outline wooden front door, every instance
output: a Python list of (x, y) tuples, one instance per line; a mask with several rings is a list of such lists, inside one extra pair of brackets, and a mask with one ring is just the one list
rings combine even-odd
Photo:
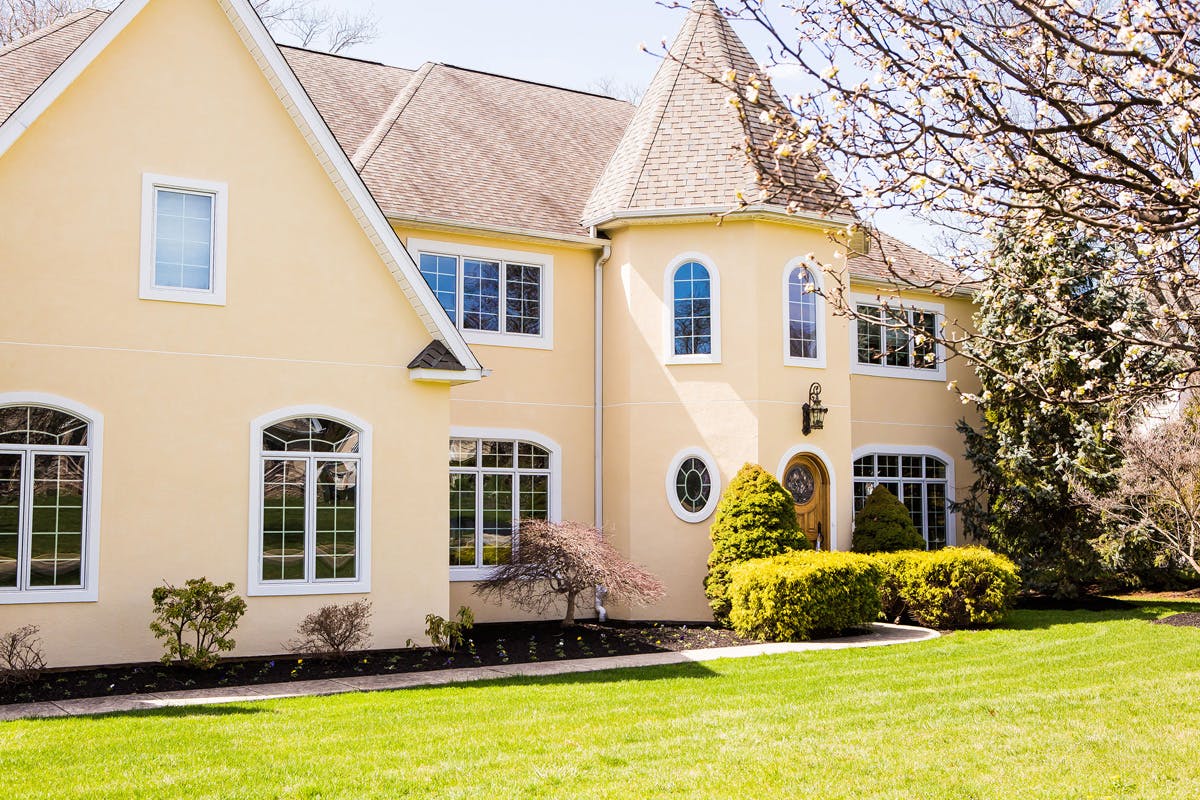
[(800, 527), (816, 550), (829, 550), (829, 478), (821, 460), (810, 454), (798, 454), (790, 460), (785, 471), (783, 482), (785, 487), (792, 495)]

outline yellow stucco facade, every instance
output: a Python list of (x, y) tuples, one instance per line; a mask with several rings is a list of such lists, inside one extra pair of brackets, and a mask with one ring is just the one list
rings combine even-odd
[[(781, 476), (790, 455), (812, 453), (828, 470), (830, 523), (825, 542), (841, 550), (851, 546), (853, 458), (878, 451), (940, 454), (949, 463), (950, 494), (970, 481), (955, 423), (964, 411), (946, 381), (971, 382), (966, 366), (952, 360), (936, 376), (855, 374), (850, 324), (827, 304), (820, 305), (820, 365), (786, 364), (787, 275), (803, 258), (844, 264), (825, 229), (793, 219), (661, 217), (610, 222), (587, 238), (512, 234), (391, 219), (392, 234), (409, 252), (506, 253), (512, 261), (542, 265), (543, 342), (468, 340), (487, 377), (452, 386), (409, 369), (409, 360), (431, 341), (427, 317), (443, 313), (425, 297), (424, 312), (380, 253), (379, 232), (372, 234), (246, 43), (227, 4), (208, 0), (149, 2), (0, 157), (0, 405), (58, 398), (95, 412), (103, 428), (96, 506), (95, 597), (76, 602), (27, 602), (0, 587), (0, 630), (38, 624), (52, 665), (148, 660), (161, 651), (148, 630), (152, 587), (201, 575), (234, 584), (250, 605), (236, 636), (238, 654), (278, 653), (303, 615), (323, 604), (368, 596), (374, 604), (374, 645), (393, 647), (423, 636), (424, 616), (471, 604), (479, 621), (523, 618), (523, 612), (478, 602), (471, 575), (447, 564), (447, 440), (459, 436), (529, 439), (555, 451), (550, 505), (561, 518), (600, 522), (622, 552), (660, 576), (669, 590), (663, 602), (649, 608), (607, 607), (612, 617), (708, 620), (702, 589), (711, 515), (685, 522), (669, 500), (672, 460), (689, 449), (710, 455), (721, 487), (748, 461)], [(369, 553), (359, 544), (371, 584), (360, 592), (311, 591), (269, 596), (253, 591), (260, 462), (254, 453), (255, 421), (298, 408), (362, 422), (370, 439)], [(145, 174), (218, 181), (227, 187), (226, 298), (214, 305), (145, 299), (138, 292)], [(711, 272), (720, 355), (709, 363), (672, 363), (669, 309), (673, 268), (697, 260)], [(803, 434), (801, 410), (813, 381), (823, 385), (824, 428)], [(969, 299), (912, 295), (910, 299), (937, 305), (946, 320), (969, 320)], [(603, 354), (599, 415), (596, 388), (597, 330)], [(869, 298), (883, 290), (864, 283), (851, 288)], [(597, 269), (604, 315), (597, 327)]]

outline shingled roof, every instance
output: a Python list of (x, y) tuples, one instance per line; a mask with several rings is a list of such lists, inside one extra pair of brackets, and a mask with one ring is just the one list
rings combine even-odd
[[(417, 71), (282, 45), (280, 50), (383, 212), (392, 219), (444, 222), (554, 236), (587, 234), (590, 225), (628, 211), (649, 212), (734, 207), (739, 190), (750, 200), (758, 193), (756, 175), (741, 150), (746, 134), (735, 110), (725, 101), (728, 91), (705, 76), (733, 69), (743, 78), (761, 70), (712, 0), (697, 0), (638, 106), (611, 98), (442, 64), (426, 63)], [(106, 12), (86, 9), (0, 49), (0, 124), (109, 16)], [(800, 162), (793, 177), (796, 193), (773, 202), (812, 212), (826, 211), (843, 201), (817, 177), (817, 162)], [(899, 244), (887, 250), (899, 269), (909, 269), (918, 281), (948, 268), (920, 251)], [(852, 258), (848, 265), (853, 276), (888, 281), (893, 277), (877, 254)], [(768, 137), (771, 132), (755, 123), (751, 136)]]
[[(727, 102), (730, 90), (710, 78), (734, 70), (742, 81), (762, 71), (713, 0), (697, 0), (689, 10), (686, 21), (664, 58), (582, 214), (586, 224), (621, 216), (623, 212), (736, 206), (741, 193), (750, 203), (760, 194), (756, 172), (742, 150), (747, 133), (736, 109)], [(771, 203), (816, 212), (843, 205), (840, 197), (816, 177), (820, 165), (806, 159), (794, 167), (790, 182), (799, 187), (791, 195), (774, 199)], [(755, 141), (767, 141), (773, 131), (755, 121), (749, 133)]]

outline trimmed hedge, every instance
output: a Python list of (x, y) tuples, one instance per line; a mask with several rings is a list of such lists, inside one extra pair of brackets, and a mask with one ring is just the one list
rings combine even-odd
[(892, 552), (910, 550), (925, 550), (925, 541), (913, 524), (909, 511), (883, 484), (877, 486), (868, 497), (863, 507), (855, 516), (851, 548), (853, 552), (865, 553)]
[(883, 572), (873, 557), (841, 552), (792, 552), (768, 558), (757, 559), (733, 566), (730, 571), (730, 623), (739, 634), (763, 640), (779, 641), (809, 639), (815, 634), (835, 633), (849, 628), (868, 625), (878, 618), (881, 610), (879, 587)]
[(880, 592), (884, 619), (897, 621), (906, 615), (920, 625), (942, 630), (988, 626), (1000, 622), (1012, 607), (1019, 587), (1019, 572), (1008, 558), (981, 547), (965, 547), (936, 550), (877, 554), (872, 557), (883, 571)]
[(708, 571), (703, 585), (716, 621), (727, 624), (730, 607), (728, 592), (730, 571), (734, 565), (795, 550), (808, 550), (811, 546), (799, 527), (792, 496), (776, 479), (761, 466), (747, 463), (738, 472), (723, 493), (710, 532), (713, 548), (708, 558)]

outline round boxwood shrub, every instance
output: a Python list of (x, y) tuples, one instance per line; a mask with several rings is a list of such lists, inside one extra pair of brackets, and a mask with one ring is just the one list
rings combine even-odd
[(708, 572), (703, 585), (715, 618), (720, 624), (728, 624), (730, 605), (728, 595), (729, 569), (736, 564), (793, 550), (805, 550), (810, 548), (807, 538), (800, 531), (792, 496), (773, 476), (760, 466), (746, 463), (725, 489), (710, 530), (713, 549), (708, 559)]
[(890, 552), (906, 550), (924, 550), (925, 542), (913, 523), (906, 507), (884, 486), (878, 484), (855, 517), (851, 550), (861, 553)]
[(881, 569), (873, 557), (842, 552), (793, 552), (735, 565), (730, 572), (731, 623), (739, 634), (763, 640), (782, 641), (809, 639), (818, 634), (833, 634), (850, 628), (868, 625), (879, 618)]
[(982, 627), (999, 623), (1012, 607), (1019, 587), (1019, 572), (1010, 559), (981, 547), (966, 547), (924, 552), (905, 552), (881, 554), (873, 556), (883, 573), (880, 589), (882, 607), (885, 618), (897, 621), (906, 616), (921, 625), (939, 629)]

